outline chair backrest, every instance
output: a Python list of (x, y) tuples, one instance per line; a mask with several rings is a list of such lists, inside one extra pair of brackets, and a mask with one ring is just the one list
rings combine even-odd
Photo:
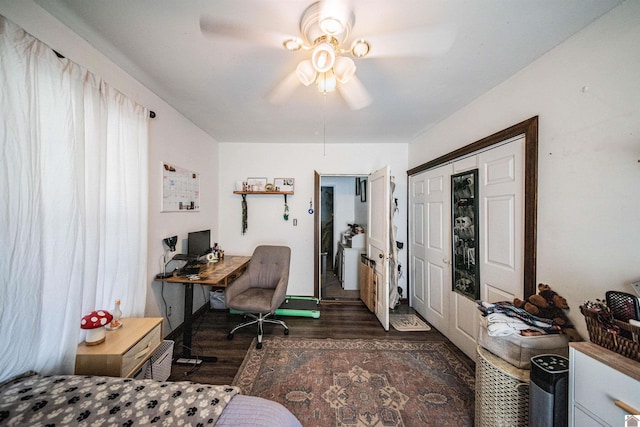
[(607, 291), (605, 295), (607, 305), (611, 310), (613, 317), (618, 320), (625, 322), (627, 322), (631, 319), (640, 320), (640, 305), (639, 300), (635, 295), (619, 291)]
[(291, 251), (289, 247), (283, 246), (278, 246), (262, 245), (255, 248), (246, 273), (249, 276), (252, 287), (268, 288), (275, 288), (282, 278), (285, 277), (285, 283), (288, 282), (290, 263), (290, 257)]

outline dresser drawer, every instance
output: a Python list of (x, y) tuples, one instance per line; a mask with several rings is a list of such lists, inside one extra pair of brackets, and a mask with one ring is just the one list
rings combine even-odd
[(640, 408), (640, 382), (633, 378), (583, 353), (572, 348), (570, 351), (572, 355), (570, 369), (572, 374), (571, 383), (571, 390), (575, 407), (575, 425), (584, 425), (582, 420), (579, 424), (578, 420), (584, 418), (585, 414), (593, 418), (593, 423), (602, 421), (606, 425), (616, 426), (624, 424), (625, 417), (628, 413), (616, 405), (614, 401), (620, 401), (635, 408)]
[(131, 376), (140, 365), (149, 358), (162, 342), (161, 329), (161, 325), (159, 324), (154, 328), (122, 356), (122, 367), (120, 376), (124, 377)]

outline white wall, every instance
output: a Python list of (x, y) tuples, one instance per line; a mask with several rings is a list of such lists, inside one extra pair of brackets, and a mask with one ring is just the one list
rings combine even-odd
[(548, 284), (567, 299), (571, 308), (569, 315), (584, 337), (589, 337), (578, 307), (586, 300), (603, 299), (606, 290), (612, 289), (633, 292), (629, 283), (640, 278), (640, 251), (637, 246), (640, 235), (640, 198), (637, 193), (640, 186), (640, 50), (640, 1), (627, 1), (511, 78), (423, 134), (408, 147), (411, 168), (535, 115), (539, 115), (539, 145), (537, 281)]
[[(161, 285), (152, 278), (160, 271), (160, 258), (163, 252), (162, 239), (177, 234), (180, 240), (185, 239), (188, 232), (211, 227), (213, 235), (217, 230), (218, 217), (217, 200), (217, 143), (179, 113), (96, 50), (85, 41), (30, 0), (18, 1), (0, 0), (0, 13), (73, 61), (84, 66), (139, 103), (156, 112), (157, 118), (150, 120), (149, 167), (149, 214), (147, 280), (148, 289), (146, 311), (146, 316), (161, 316), (165, 311), (161, 293)], [(201, 173), (201, 210), (197, 213), (160, 213), (160, 199), (161, 179), (160, 164), (163, 160)], [(164, 298), (172, 308), (171, 324), (175, 327), (182, 323), (184, 292), (180, 285), (165, 285)], [(201, 291), (195, 289), (194, 307), (198, 308), (205, 302)], [(127, 301), (122, 301), (123, 313), (127, 315)], [(165, 334), (171, 332), (165, 321)]]
[[(406, 241), (406, 177), (408, 148), (406, 143), (356, 144), (326, 144), (326, 151), (322, 144), (299, 144), (219, 143), (219, 241), (226, 254), (249, 255), (258, 244), (286, 244), (293, 250), (288, 294), (314, 296), (314, 247), (314, 227), (313, 216), (307, 213), (314, 189), (314, 170), (323, 175), (366, 175), (388, 164), (391, 168), (391, 172), (396, 178), (396, 193), (401, 208), (395, 219), (399, 229), (398, 240)], [(249, 177), (266, 177), (270, 183), (277, 177), (295, 177), (295, 194), (288, 198), (290, 221), (283, 221), (284, 196), (248, 195), (248, 229), (246, 235), (241, 235), (241, 196), (232, 194), (235, 181)], [(406, 267), (406, 250), (399, 253), (402, 265)], [(293, 218), (298, 220), (298, 226), (293, 226)], [(406, 289), (403, 278), (400, 284)], [(318, 208), (313, 200), (314, 209)]]

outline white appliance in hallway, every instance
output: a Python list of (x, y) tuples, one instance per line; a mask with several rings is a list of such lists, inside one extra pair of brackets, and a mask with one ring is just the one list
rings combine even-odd
[(366, 252), (365, 244), (366, 242), (366, 236), (363, 232), (355, 235), (343, 238), (339, 245), (338, 253), (340, 257), (338, 261), (339, 262), (338, 277), (344, 290), (359, 290), (358, 279), (358, 264), (361, 254)]

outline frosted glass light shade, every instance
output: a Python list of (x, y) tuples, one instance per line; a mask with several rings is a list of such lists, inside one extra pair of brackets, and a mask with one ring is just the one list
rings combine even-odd
[(329, 72), (324, 73), (319, 76), (317, 81), (318, 85), (318, 90), (323, 93), (328, 92), (333, 92), (336, 88), (336, 77), (332, 71), (327, 71)]
[(335, 62), (334, 69), (335, 76), (338, 82), (343, 83), (347, 83), (353, 76), (355, 74), (356, 68), (354, 61), (349, 58), (341, 56), (337, 57)]
[(296, 73), (298, 78), (303, 85), (308, 86), (315, 81), (317, 76), (317, 72), (313, 66), (311, 60), (302, 60), (298, 65), (296, 69)]
[(323, 73), (329, 71), (333, 67), (335, 60), (335, 52), (332, 45), (328, 43), (324, 42), (318, 45), (313, 51), (311, 59), (312, 63), (314, 67), (318, 72)]

